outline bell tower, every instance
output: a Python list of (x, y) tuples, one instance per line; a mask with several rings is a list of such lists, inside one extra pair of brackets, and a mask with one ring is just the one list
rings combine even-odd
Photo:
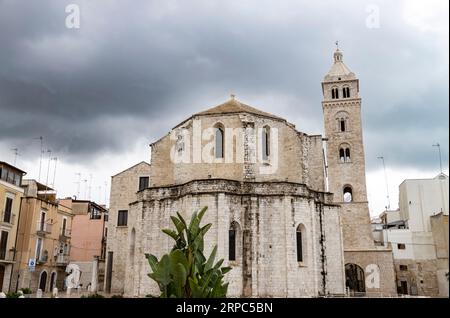
[(334, 202), (342, 206), (341, 218), (344, 240), (344, 250), (375, 248), (371, 230), (366, 188), (365, 162), (361, 118), (361, 99), (359, 91), (359, 81), (356, 77), (343, 62), (343, 54), (338, 47), (334, 53), (334, 63), (322, 82), (323, 99), (322, 104), (324, 116), (325, 136), (327, 138), (326, 151), (329, 192), (334, 193)]

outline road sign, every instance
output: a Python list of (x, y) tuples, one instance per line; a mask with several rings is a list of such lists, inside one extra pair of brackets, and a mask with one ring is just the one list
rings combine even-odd
[(36, 259), (29, 259), (28, 265), (29, 269), (29, 271), (35, 271), (36, 261)]

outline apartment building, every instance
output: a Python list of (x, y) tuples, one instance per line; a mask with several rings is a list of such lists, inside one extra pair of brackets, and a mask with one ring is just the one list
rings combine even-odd
[(22, 178), (26, 173), (18, 168), (0, 160), (0, 291), (6, 292), (10, 291), (10, 280), (13, 267), (15, 263), (16, 243), (16, 237), (20, 212), (20, 205), (24, 190), (21, 186)]
[[(40, 289), (44, 292), (49, 292), (55, 287), (63, 290), (66, 275), (65, 270), (70, 260), (71, 232), (73, 216), (71, 208), (58, 202), (55, 190), (34, 180), (23, 180), (22, 185), (24, 189), (24, 194), (21, 205), (21, 216), (18, 226), (16, 251), (17, 249), (17, 263), (13, 271), (12, 284), (12, 290), (17, 290), (23, 288), (29, 288), (35, 292)], [(35, 266), (28, 266), (34, 262)]]

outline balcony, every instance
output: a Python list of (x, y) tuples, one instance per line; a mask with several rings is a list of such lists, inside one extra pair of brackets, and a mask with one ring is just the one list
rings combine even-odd
[(59, 254), (56, 257), (56, 265), (59, 266), (66, 266), (69, 262), (69, 255)]
[(47, 263), (48, 259), (48, 252), (46, 251), (41, 255), (39, 255), (36, 261), (37, 264), (43, 264)]
[(0, 250), (0, 263), (14, 263), (14, 250), (2, 250), (4, 249)]
[(61, 241), (65, 241), (71, 237), (71, 229), (61, 229), (59, 237), (60, 242)]
[(45, 236), (43, 235), (47, 234), (50, 234), (52, 230), (52, 224), (48, 223), (43, 223), (39, 221), (37, 223), (37, 231), (36, 229), (37, 235)]
[(11, 213), (6, 214), (3, 210), (0, 215), (0, 225), (6, 226), (9, 227), (13, 227), (11, 226), (15, 224), (15, 219), (16, 215)]

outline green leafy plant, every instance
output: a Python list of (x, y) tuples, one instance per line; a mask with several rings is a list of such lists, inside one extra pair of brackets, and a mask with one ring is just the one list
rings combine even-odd
[(161, 230), (175, 240), (175, 244), (169, 254), (163, 255), (159, 261), (153, 254), (145, 254), (145, 255), (153, 272), (147, 275), (152, 279), (157, 282), (161, 292), (160, 298), (215, 298), (226, 297), (228, 283), (224, 283), (223, 279), (225, 274), (232, 269), (229, 267), (221, 267), (224, 259), (220, 259), (217, 263), (213, 263), (217, 253), (217, 244), (213, 249), (207, 260), (203, 253), (204, 245), (204, 236), (212, 225), (210, 223), (202, 227), (200, 225), (202, 219), (208, 207), (205, 207), (198, 212), (193, 213), (189, 227), (181, 215), (177, 212), (177, 217), (171, 215), (171, 219), (175, 227), (176, 231), (169, 229)]
[(15, 292), (9, 292), (6, 294), (6, 298), (19, 298), (20, 294), (21, 293)]
[(112, 295), (111, 298), (123, 298), (123, 295), (119, 294), (114, 294), (116, 295)]
[(93, 293), (95, 294), (83, 295), (79, 298), (106, 298), (102, 295), (97, 293)]
[(32, 294), (32, 290), (29, 288), (23, 288), (21, 289), (20, 289), (24, 295), (27, 294)]

